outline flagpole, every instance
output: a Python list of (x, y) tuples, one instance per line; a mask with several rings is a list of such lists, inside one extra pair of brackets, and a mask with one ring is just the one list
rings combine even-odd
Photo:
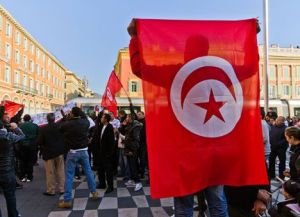
[[(129, 101), (130, 102), (129, 98), (130, 100), (130, 98), (128, 94), (123, 85), (122, 86), (122, 87)], [(115, 72), (114, 72), (117, 79), (119, 80), (120, 84), (122, 84), (120, 80), (116, 74)]]
[(267, 113), (269, 106), (269, 96), (268, 79), (269, 59), (269, 55), (268, 48), (269, 47), (268, 40), (268, 21), (269, 23), (268, 16), (268, 0), (263, 0), (263, 7), (264, 25), (264, 32), (263, 36), (264, 44), (264, 82), (264, 106), (266, 113)]

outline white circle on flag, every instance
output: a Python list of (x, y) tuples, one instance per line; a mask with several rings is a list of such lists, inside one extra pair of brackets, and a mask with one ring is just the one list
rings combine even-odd
[[(211, 138), (224, 136), (232, 131), (235, 127), (241, 116), (243, 105), (243, 92), (240, 83), (232, 66), (229, 62), (222, 58), (214, 56), (205, 56), (196, 58), (186, 63), (177, 73), (172, 83), (170, 94), (171, 104), (174, 113), (177, 119), (186, 129), (195, 134), (204, 137)], [(181, 102), (183, 84), (186, 80), (194, 71), (204, 67), (215, 67), (221, 69), (229, 78), (232, 84), (234, 95), (234, 97), (225, 84), (218, 80), (218, 78), (214, 79), (202, 80), (190, 89), (185, 98)], [(198, 103), (207, 103), (210, 99), (212, 93), (213, 95), (213, 99), (217, 102), (224, 102), (224, 104), (219, 109), (220, 117), (213, 115), (206, 121), (207, 110), (196, 105)]]

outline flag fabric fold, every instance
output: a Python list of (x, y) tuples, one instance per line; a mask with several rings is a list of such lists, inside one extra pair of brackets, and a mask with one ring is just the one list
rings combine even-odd
[(14, 117), (24, 106), (24, 105), (13, 102), (8, 100), (4, 100), (3, 103), (4, 108), (5, 106), (5, 113), (7, 113), (10, 118)]
[(187, 195), (196, 192), (209, 186), (222, 185), (240, 186), (244, 185), (267, 184), (267, 177), (264, 156), (264, 146), (262, 136), (259, 97), (258, 51), (256, 35), (256, 19), (252, 19), (236, 21), (204, 21), (136, 19), (137, 37), (132, 39), (130, 45), (131, 63), (139, 63), (132, 66), (132, 71), (143, 80), (143, 89), (147, 127), (147, 139), (152, 197), (156, 198)]
[(104, 107), (110, 111), (114, 113), (115, 116), (117, 116), (117, 102), (115, 98), (116, 93), (119, 92), (122, 87), (122, 85), (120, 81), (116, 75), (114, 71), (112, 71), (107, 83), (106, 88), (102, 97), (101, 103), (101, 107)]

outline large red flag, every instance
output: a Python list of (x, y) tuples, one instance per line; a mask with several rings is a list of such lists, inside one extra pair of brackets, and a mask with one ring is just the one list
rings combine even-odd
[(259, 93), (258, 54), (256, 34), (256, 19), (237, 21), (195, 21), (149, 20), (137, 19), (136, 23), (137, 27), (137, 37), (132, 38), (130, 45), (131, 64), (134, 73), (142, 78), (144, 95), (147, 127), (147, 140), (150, 166), (151, 194), (153, 198), (188, 195), (206, 187), (220, 184), (238, 186), (268, 183), (265, 164), (259, 105)]
[(107, 84), (106, 88), (102, 97), (101, 105), (102, 107), (106, 107), (109, 111), (113, 112), (116, 117), (117, 114), (117, 103), (115, 98), (115, 94), (122, 88), (122, 85), (120, 81), (116, 75), (114, 71), (112, 71)]
[(24, 106), (25, 105), (19, 104), (8, 100), (4, 100), (6, 101), (3, 101), (3, 105), (5, 108), (5, 113), (7, 113), (10, 118), (14, 117)]

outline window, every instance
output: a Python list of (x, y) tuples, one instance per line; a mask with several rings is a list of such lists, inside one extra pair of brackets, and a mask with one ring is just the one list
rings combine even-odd
[(16, 50), (15, 53), (15, 63), (18, 64), (20, 63), (20, 54), (19, 50)]
[(275, 69), (276, 69), (275, 66), (270, 66), (270, 70), (269, 77), (270, 80), (275, 80), (276, 79), (276, 75), (275, 72), (276, 74)]
[(31, 72), (33, 73), (34, 71), (34, 63), (31, 59), (30, 61), (30, 66), (29, 64), (30, 69), (29, 67), (30, 71)]
[(36, 90), (38, 93), (39, 89), (39, 84), (40, 83), (36, 82)]
[(138, 83), (135, 81), (131, 81), (131, 92), (137, 92), (138, 90)]
[(12, 25), (11, 27), (10, 23), (7, 22), (6, 25), (6, 36), (11, 37), (12, 29)]
[(27, 57), (25, 56), (23, 56), (23, 65), (24, 69), (27, 69)]
[(40, 87), (42, 87), (40, 89), (42, 97), (44, 94), (44, 85), (42, 83)]
[(294, 110), (294, 116), (297, 116), (299, 119), (300, 115), (300, 108), (299, 107), (295, 107)]
[(300, 86), (296, 86), (296, 95), (299, 96), (300, 96)]
[(33, 79), (30, 79), (30, 89), (34, 89), (34, 83)]
[(285, 80), (289, 80), (290, 78), (290, 67), (288, 66), (283, 66), (283, 79)]
[(38, 64), (36, 64), (36, 71), (37, 75), (40, 75), (40, 68)]
[(47, 72), (47, 79), (50, 80), (51, 74), (50, 76), (50, 72)]
[(24, 37), (24, 50), (27, 51), (28, 49), (28, 41), (26, 37)]
[(17, 30), (15, 37), (16, 44), (19, 45), (20, 43), (20, 34)]
[(10, 67), (9, 66), (5, 66), (4, 79), (5, 82), (9, 83), (10, 81)]
[(23, 83), (22, 83), (24, 87), (27, 87), (27, 76), (25, 74), (23, 77)]
[(271, 98), (275, 98), (275, 86), (269, 86), (269, 97)]
[(17, 71), (15, 71), (14, 80), (14, 84), (19, 84), (20, 79), (19, 76), (19, 72)]
[(39, 48), (36, 48), (36, 54), (38, 60), (40, 57), (40, 53)]
[(300, 80), (300, 66), (297, 66), (296, 69), (296, 76), (297, 80)]
[(31, 44), (31, 54), (34, 55), (34, 46), (35, 45)]
[(289, 86), (287, 85), (283, 85), (283, 95), (288, 96), (289, 96)]
[(48, 96), (50, 93), (50, 91), (49, 86), (46, 86), (46, 92)]
[(11, 48), (10, 44), (6, 44), (5, 49), (5, 57), (8, 59), (12, 58), (11, 57)]
[(45, 76), (44, 68), (41, 68), (41, 73), (42, 77), (46, 77)]
[(50, 67), (51, 61), (50, 57), (48, 60), (48, 67)]
[(43, 64), (45, 64), (45, 54), (43, 52), (42, 57)]

